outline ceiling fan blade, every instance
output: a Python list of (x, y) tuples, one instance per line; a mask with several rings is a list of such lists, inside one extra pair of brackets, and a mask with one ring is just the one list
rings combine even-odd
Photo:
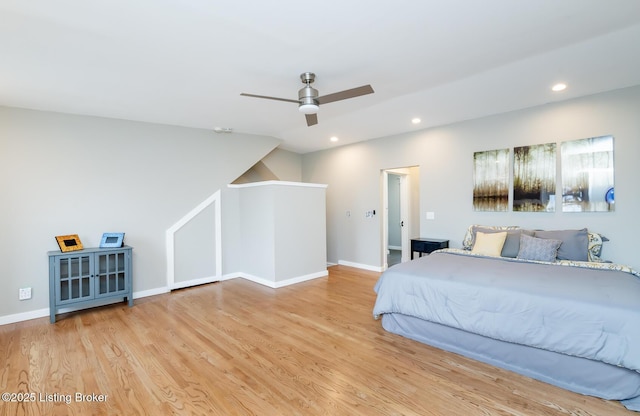
[(372, 93), (374, 93), (373, 88), (369, 85), (363, 86), (330, 94), (316, 98), (319, 104), (324, 104), (336, 101), (352, 98)]
[(299, 104), (299, 100), (297, 100), (282, 98), (267, 96), (258, 95), (252, 94), (242, 93), (239, 95), (250, 97), (267, 99), (276, 100), (288, 102), (291, 102)]
[(308, 127), (309, 126), (316, 125), (318, 122), (317, 114), (305, 114), (306, 119)]

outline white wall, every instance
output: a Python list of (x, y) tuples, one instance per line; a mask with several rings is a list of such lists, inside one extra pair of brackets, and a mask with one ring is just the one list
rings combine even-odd
[(228, 215), (236, 214), (234, 235), (240, 236), (234, 242), (235, 246), (227, 248), (233, 253), (230, 260), (234, 265), (234, 271), (241, 276), (272, 287), (277, 287), (326, 275), (326, 185), (308, 184), (278, 181), (264, 181), (255, 183), (230, 185), (225, 197)]
[[(53, 236), (77, 233), (85, 247), (98, 246), (103, 232), (125, 232), (125, 243), (133, 247), (133, 292), (153, 291), (166, 286), (165, 231), (217, 190), (225, 187), (279, 144), (275, 138), (239, 134), (221, 135), (205, 130), (119, 120), (0, 107), (0, 226), (3, 236), (0, 240), (0, 255), (2, 287), (0, 294), (0, 322), (9, 315), (23, 317), (30, 312), (48, 308), (48, 272), (47, 251), (59, 249)], [(33, 299), (25, 301), (17, 300), (20, 287), (32, 287)]]
[[(381, 207), (381, 170), (401, 166), (420, 166), (420, 236), (450, 239), (452, 247), (460, 247), (466, 227), (471, 224), (516, 224), (532, 228), (559, 229), (587, 227), (612, 239), (606, 245), (602, 255), (607, 259), (640, 268), (637, 252), (637, 236), (640, 231), (637, 211), (640, 204), (638, 159), (640, 155), (640, 124), (637, 119), (640, 108), (640, 86), (587, 97), (399, 135), (303, 155), (303, 181), (327, 183), (327, 230), (328, 260), (336, 263), (340, 261), (379, 267), (384, 263), (381, 257), (381, 216), (365, 219), (364, 211)], [(609, 134), (614, 135), (616, 206), (615, 211), (606, 213), (564, 213), (559, 210), (553, 213), (498, 213), (476, 212), (472, 210), (473, 165), (472, 158), (476, 151), (571, 140)], [(435, 212), (435, 220), (425, 220), (426, 211)], [(347, 210), (353, 212), (349, 218), (345, 214)]]
[(314, 184), (301, 184), (287, 186), (273, 185), (274, 202), (276, 207), (274, 211), (276, 282), (313, 276), (317, 277), (326, 273), (327, 264), (326, 247), (326, 185)]
[[(222, 211), (224, 215), (224, 223), (222, 229), (224, 244), (222, 248), (224, 274), (230, 275), (243, 269), (241, 231), (240, 227), (241, 223), (239, 193), (226, 187), (221, 190)], [(276, 178), (263, 176), (261, 171), (255, 171), (252, 167), (233, 183), (247, 183), (277, 179), (281, 181), (300, 182), (302, 175), (302, 158), (300, 154), (276, 148), (258, 162), (265, 168), (269, 170), (269, 174)]]

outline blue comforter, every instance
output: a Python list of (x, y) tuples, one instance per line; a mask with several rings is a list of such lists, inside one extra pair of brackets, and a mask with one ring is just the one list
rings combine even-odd
[(377, 298), (373, 312), (375, 319), (386, 313), (399, 313), (461, 329), (492, 338), (600, 361), (640, 372), (640, 277), (625, 271), (521, 261), (512, 259), (467, 255), (460, 250), (442, 250), (413, 261), (393, 266), (382, 274), (375, 287)]

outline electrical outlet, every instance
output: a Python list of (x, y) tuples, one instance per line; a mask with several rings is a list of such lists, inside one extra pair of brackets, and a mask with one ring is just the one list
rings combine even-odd
[(20, 288), (19, 291), (19, 300), (24, 300), (31, 299), (32, 294), (31, 293), (31, 288), (29, 287), (27, 288)]

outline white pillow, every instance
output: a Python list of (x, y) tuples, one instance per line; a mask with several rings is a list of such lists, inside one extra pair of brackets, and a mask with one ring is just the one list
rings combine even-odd
[(507, 232), (487, 233), (477, 232), (472, 250), (470, 251), (473, 253), (490, 256), (500, 257), (502, 249), (504, 245), (507, 236)]

